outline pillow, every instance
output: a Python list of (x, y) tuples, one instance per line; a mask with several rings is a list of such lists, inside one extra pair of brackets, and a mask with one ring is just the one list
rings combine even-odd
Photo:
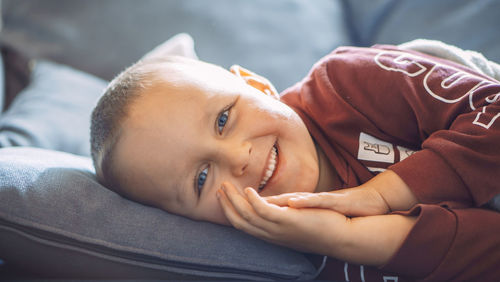
[(261, 241), (233, 228), (192, 220), (167, 213), (158, 209), (141, 205), (125, 199), (103, 187), (96, 181), (92, 164), (89, 158), (66, 153), (37, 148), (14, 147), (0, 149), (0, 259), (10, 265), (32, 273), (37, 277), (54, 278), (150, 278), (173, 279), (211, 278), (265, 280), (298, 279), (314, 279), (316, 270), (304, 254)]
[(18, 94), (7, 111), (0, 116), (0, 147), (21, 146), (30, 146), (63, 151), (86, 156), (90, 155), (89, 135), (90, 121), (90, 113), (108, 82), (91, 75), (66, 66), (46, 61), (37, 61), (32, 72), (31, 84)]

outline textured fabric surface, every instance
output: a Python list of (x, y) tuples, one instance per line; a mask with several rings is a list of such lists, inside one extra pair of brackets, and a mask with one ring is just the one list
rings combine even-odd
[(7, 111), (0, 116), (0, 147), (21, 146), (29, 146), (57, 150), (86, 156), (90, 156), (89, 141), (90, 114), (107, 83), (101, 79), (69, 67), (45, 61), (38, 61), (32, 73), (32, 83), (26, 88), (20, 92)]
[[(371, 179), (380, 172), (389, 169), (398, 174), (411, 189), (420, 204), (404, 215), (418, 216), (413, 227), (402, 240), (399, 248), (380, 270), (432, 281), (465, 280), (494, 280), (500, 276), (497, 262), (500, 261), (500, 213), (480, 208), (500, 192), (499, 180), (493, 176), (500, 174), (500, 152), (496, 149), (500, 143), (500, 130), (497, 118), (499, 102), (494, 99), (500, 88), (499, 82), (455, 63), (386, 45), (380, 45), (371, 48), (341, 47), (318, 63), (308, 78), (282, 95), (282, 101), (296, 109), (313, 137), (323, 149), (336, 171), (340, 181), (338, 188), (355, 187)], [(375, 281), (366, 275), (367, 281)], [(342, 279), (337, 275), (330, 279)]]
[[(36, 148), (5, 148), (0, 151), (0, 235), (13, 230), (23, 237), (31, 237), (40, 244), (77, 252), (67, 259), (77, 260), (79, 256), (89, 255), (129, 265), (175, 273), (215, 278), (250, 279), (312, 279), (315, 272), (313, 265), (300, 253), (269, 244), (231, 228), (204, 222), (197, 222), (129, 201), (102, 187), (96, 182), (90, 158)], [(7, 252), (2, 244), (15, 243), (2, 236), (0, 242), (1, 258), (12, 263), (18, 263), (28, 270), (36, 266), (26, 265), (21, 256), (20, 261), (12, 261), (14, 254)], [(47, 271), (54, 271), (61, 262), (52, 258), (50, 251), (39, 256), (43, 261), (54, 263)], [(85, 265), (87, 276), (76, 273), (74, 277), (98, 278), (91, 275), (94, 265)], [(18, 245), (17, 254), (26, 257), (37, 255)]]
[[(478, 52), (470, 50), (463, 50), (455, 46), (444, 43), (440, 41), (422, 39), (418, 39), (399, 45), (400, 48), (422, 52), (430, 55), (453, 61), (466, 66), (477, 72), (487, 75), (497, 80), (500, 80), (500, 65), (484, 57), (484, 55)], [(496, 211), (500, 211), (500, 194), (498, 194), (489, 201), (486, 206)]]
[(46, 58), (69, 65), (109, 80), (124, 68), (139, 59), (143, 54), (175, 34), (182, 32), (189, 33), (194, 39), (200, 59), (226, 67), (238, 64), (269, 78), (280, 91), (304, 77), (312, 64), (339, 45), (349, 44), (343, 23), (342, 12), (339, 1), (323, 0), (308, 1), (296, 0), (209, 0), (144, 0), (139, 3), (133, 0), (49, 0), (41, 1), (19, 0), (3, 0), (4, 26), (2, 38), (31, 56)]

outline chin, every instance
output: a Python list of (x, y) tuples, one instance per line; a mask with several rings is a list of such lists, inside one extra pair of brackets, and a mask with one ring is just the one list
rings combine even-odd
[[(317, 185), (317, 178), (304, 177), (301, 182), (297, 179), (298, 180), (285, 184), (284, 188), (283, 186), (282, 186), (275, 195), (278, 195), (288, 193), (294, 193), (303, 192), (314, 193)], [(304, 178), (308, 178), (309, 179), (304, 179)]]
[(314, 193), (317, 185), (317, 181), (310, 181), (312, 182), (305, 183), (302, 185), (300, 185), (296, 191), (292, 191), (295, 192), (301, 192)]
[(301, 185), (299, 187), (300, 191), (295, 191), (298, 192), (303, 192), (314, 193), (318, 184), (319, 178), (319, 174), (318, 170), (316, 170), (312, 169), (310, 173), (306, 176), (310, 176), (308, 177), (303, 177), (307, 179), (307, 180), (301, 183)]

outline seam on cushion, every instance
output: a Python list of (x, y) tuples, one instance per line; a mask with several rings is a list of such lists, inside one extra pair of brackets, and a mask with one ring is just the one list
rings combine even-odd
[[(112, 261), (137, 266), (158, 270), (165, 270), (173, 273), (186, 274), (208, 277), (223, 277), (231, 275), (239, 279), (258, 279), (260, 278), (264, 280), (270, 279), (272, 278), (265, 275), (261, 275), (257, 272), (253, 273), (249, 271), (246, 273), (240, 273), (233, 271), (225, 273), (224, 268), (220, 268), (218, 272), (213, 272), (184, 265), (177, 266), (175, 265), (163, 265), (159, 263), (153, 263), (127, 258), (120, 256), (112, 255), (80, 247), (38, 237), (38, 236), (30, 234), (13, 227), (0, 225), (0, 229), (12, 231), (33, 241), (46, 245), (62, 249), (66, 249)], [(272, 277), (277, 275), (268, 275)], [(212, 269), (218, 267), (210, 267)]]
[[(66, 237), (65, 240), (74, 240), (81, 244), (90, 244), (94, 245), (93, 248), (98, 249), (99, 247), (109, 249), (108, 251), (115, 251), (126, 252), (143, 256), (149, 256), (153, 258), (187, 265), (201, 265), (204, 267), (217, 268), (210, 259), (197, 259), (196, 262), (189, 262), (185, 259), (193, 260), (193, 257), (187, 258), (183, 256), (171, 255), (164, 255), (163, 253), (151, 251), (139, 248), (125, 246), (98, 239), (92, 238), (57, 228), (45, 225), (18, 217), (6, 214), (0, 211), (0, 224), (2, 218), (7, 222), (13, 225), (18, 225), (27, 229), (32, 228), (56, 235), (57, 236)], [(277, 276), (282, 279), (284, 275), (288, 279), (296, 277), (282, 274), (275, 274), (268, 272), (255, 272), (257, 277), (259, 273), (269, 273), (269, 276)], [(236, 270), (240, 271), (239, 266), (228, 263), (224, 268), (231, 269), (233, 274)], [(269, 265), (254, 265), (258, 267), (265, 267)], [(314, 273), (306, 273), (300, 272), (304, 275), (311, 275)], [(254, 273), (252, 270), (244, 270), (245, 272)], [(285, 269), (278, 269), (285, 272), (291, 268)], [(208, 271), (207, 271), (207, 273), (213, 273)], [(16, 223), (10, 222), (15, 221)]]

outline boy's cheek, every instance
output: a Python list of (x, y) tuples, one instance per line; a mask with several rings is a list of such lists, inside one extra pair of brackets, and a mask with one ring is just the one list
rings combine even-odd
[(232, 226), (232, 225), (222, 210), (222, 207), (219, 205), (217, 210), (220, 212), (214, 212), (212, 220), (209, 219), (208, 221), (219, 224), (228, 226)]
[(231, 224), (224, 213), (222, 206), (223, 202), (222, 203), (221, 197), (223, 197), (218, 191), (216, 194), (215, 201), (211, 202), (210, 206), (199, 211), (200, 216), (200, 220), (206, 221), (218, 224), (224, 225), (231, 226)]

